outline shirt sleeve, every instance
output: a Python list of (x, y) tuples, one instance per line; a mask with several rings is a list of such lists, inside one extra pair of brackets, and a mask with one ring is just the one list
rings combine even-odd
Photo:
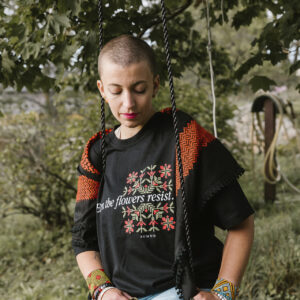
[(249, 203), (238, 181), (234, 180), (231, 184), (228, 185), (223, 188), (216, 194), (214, 196), (209, 203), (209, 209), (211, 213), (213, 220), (214, 225), (218, 226), (224, 230), (227, 230), (237, 225), (238, 225), (248, 217), (254, 213), (253, 209)]
[(96, 217), (96, 213), (97, 197), (101, 180), (101, 170), (95, 166), (95, 162), (100, 160), (97, 156), (97, 152), (94, 148), (99, 145), (98, 141), (100, 137), (99, 133), (90, 139), (84, 149), (80, 163), (77, 169), (79, 173), (75, 208), (74, 217), (74, 224), (71, 231), (72, 233), (72, 245), (75, 255), (85, 251), (99, 251), (97, 238)]

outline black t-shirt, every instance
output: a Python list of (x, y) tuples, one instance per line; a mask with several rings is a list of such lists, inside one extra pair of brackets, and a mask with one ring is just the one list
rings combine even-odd
[[(175, 179), (175, 140), (172, 119), (168, 113), (156, 112), (139, 132), (131, 138), (124, 140), (117, 139), (113, 130), (105, 136), (107, 157), (105, 174), (98, 195), (98, 200), (93, 202), (96, 210), (98, 243), (102, 263), (106, 273), (116, 287), (134, 296), (141, 297), (171, 288), (175, 283), (172, 268), (174, 261), (174, 242), (176, 222)], [(194, 265), (197, 285), (202, 288), (211, 287), (217, 275), (220, 265), (223, 244), (214, 237), (214, 224), (226, 230), (238, 224), (253, 213), (253, 212), (238, 182), (235, 180), (215, 195), (199, 213), (196, 206), (193, 212), (191, 228), (192, 233)], [(101, 162), (100, 139), (93, 143), (89, 149), (88, 157), (93, 167), (101, 174)], [(93, 248), (89, 243), (84, 244), (84, 234), (75, 235), (75, 240), (81, 240), (82, 244), (78, 243), (72, 243), (76, 254)], [(86, 176), (82, 168), (78, 168), (82, 176)], [(82, 221), (84, 217), (79, 218), (77, 213), (77, 219)], [(78, 207), (82, 204), (77, 203)]]

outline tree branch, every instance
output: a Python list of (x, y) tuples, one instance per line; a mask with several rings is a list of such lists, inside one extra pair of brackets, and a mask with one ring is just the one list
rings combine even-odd
[[(180, 7), (172, 13), (166, 17), (167, 21), (168, 21), (174, 18), (180, 14), (184, 11), (192, 4), (193, 0), (186, 0), (186, 2)], [(161, 24), (162, 22), (161, 18), (157, 18), (150, 23), (139, 33), (138, 37), (141, 38), (148, 29), (154, 26)]]
[(64, 183), (66, 187), (67, 188), (75, 192), (75, 193), (77, 192), (76, 188), (75, 188), (68, 182), (60, 176), (58, 174), (54, 173), (48, 169), (43, 165), (42, 164), (40, 165), (41, 167), (45, 172), (46, 173), (56, 178), (60, 181)]
[(75, 193), (77, 192), (76, 188), (74, 188), (72, 184), (71, 184), (67, 181), (64, 179), (59, 175), (55, 173), (54, 173), (47, 168), (40, 160), (35, 154), (33, 150), (32, 151), (32, 147), (28, 147), (28, 153), (31, 155), (33, 162), (40, 166), (44, 172), (56, 178), (60, 181), (65, 184), (66, 188), (67, 188), (75, 192)]

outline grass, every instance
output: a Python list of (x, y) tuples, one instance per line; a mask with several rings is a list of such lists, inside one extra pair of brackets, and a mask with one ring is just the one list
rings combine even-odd
[(8, 217), (1, 221), (0, 240), (0, 295), (5, 298), (0, 298), (1, 299), (35, 300), (66, 299), (71, 296), (74, 299), (87, 299), (87, 291), (85, 286), (85, 282), (81, 276), (75, 260), (73, 252), (70, 245), (71, 241), (71, 236), (63, 230), (58, 230), (54, 232), (45, 231), (41, 226), (40, 221), (31, 217), (22, 215), (16, 215)]

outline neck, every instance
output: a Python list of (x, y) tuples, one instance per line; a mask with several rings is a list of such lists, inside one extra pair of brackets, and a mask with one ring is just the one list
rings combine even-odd
[(148, 117), (144, 123), (144, 124), (139, 125), (135, 127), (127, 127), (122, 125), (120, 126), (118, 132), (119, 130), (117, 137), (120, 139), (128, 139), (132, 137), (138, 133), (144, 126), (153, 115), (155, 112), (156, 111), (152, 110)]

